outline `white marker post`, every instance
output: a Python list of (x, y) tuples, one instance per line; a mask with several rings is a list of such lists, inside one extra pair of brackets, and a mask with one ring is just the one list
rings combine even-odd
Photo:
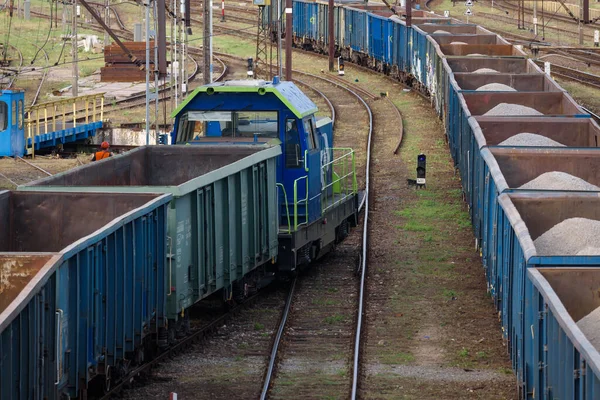
[(599, 47), (600, 45), (600, 32), (599, 30), (595, 30), (594, 33), (594, 47)]
[(551, 76), (551, 66), (550, 62), (544, 62), (544, 72), (549, 76)]

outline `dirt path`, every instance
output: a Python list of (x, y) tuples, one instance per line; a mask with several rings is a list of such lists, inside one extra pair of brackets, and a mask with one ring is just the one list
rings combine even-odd
[[(370, 399), (416, 398), (421, 399), (516, 399), (515, 383), (491, 300), (487, 295), (484, 274), (478, 253), (474, 249), (474, 242), (468, 213), (462, 201), (459, 178), (454, 173), (442, 126), (427, 101), (412, 93), (403, 92), (399, 85), (390, 88), (390, 82), (382, 78), (370, 78), (364, 86), (375, 92), (387, 90), (404, 117), (405, 135), (399, 155), (392, 155), (399, 135), (394, 126), (378, 120), (373, 144), (371, 230), (368, 280), (367, 317), (363, 355), (361, 398)], [(416, 158), (421, 151), (427, 155), (427, 189), (421, 190), (407, 187), (406, 179), (416, 177)]]

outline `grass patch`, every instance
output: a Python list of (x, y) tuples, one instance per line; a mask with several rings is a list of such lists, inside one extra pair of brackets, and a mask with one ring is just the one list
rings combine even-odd
[(453, 290), (447, 289), (443, 289), (442, 295), (450, 299), (457, 297), (457, 292)]
[(264, 324), (256, 322), (255, 324), (254, 322), (254, 330), (256, 331), (263, 330), (264, 328)]
[(399, 352), (397, 353), (386, 353), (381, 355), (380, 360), (383, 364), (404, 364), (409, 363), (415, 360), (415, 358), (412, 354), (403, 352)]
[(335, 316), (330, 316), (325, 318), (324, 321), (329, 324), (333, 324), (338, 323), (344, 321), (345, 317), (344, 315), (333, 315)]

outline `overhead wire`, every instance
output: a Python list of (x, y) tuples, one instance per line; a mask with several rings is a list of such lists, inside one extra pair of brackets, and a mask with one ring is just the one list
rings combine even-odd
[(36, 61), (37, 57), (39, 54), (44, 48), (48, 42), (50, 36), (53, 29), (52, 25), (53, 20), (52, 19), (52, 4), (50, 4), (50, 19), (49, 17), (50, 26), (45, 40), (42, 46), (39, 46), (37, 51), (34, 56), (30, 64), (31, 65)]

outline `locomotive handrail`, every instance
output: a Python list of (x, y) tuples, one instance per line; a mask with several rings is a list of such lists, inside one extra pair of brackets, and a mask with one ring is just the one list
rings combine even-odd
[[(276, 183), (276, 186), (281, 188), (283, 192), (284, 198), (284, 202), (286, 210), (287, 226), (288, 226), (287, 233), (290, 234), (291, 232), (291, 223), (290, 218), (289, 207), (287, 197), (287, 193), (286, 193), (284, 185), (280, 183)], [(278, 200), (276, 204), (280, 204)], [(281, 230), (278, 231), (282, 232)], [(285, 231), (286, 230), (282, 231), (285, 232)]]
[[(357, 193), (357, 184), (355, 166), (355, 153), (353, 149), (349, 148), (328, 148), (325, 150), (330, 150), (333, 152), (345, 152), (340, 156), (335, 158), (321, 167), (321, 173), (324, 175), (327, 169), (332, 168), (334, 178), (323, 187), (322, 191), (327, 192), (331, 187), (333, 190), (332, 196), (324, 195), (322, 203), (322, 213), (337, 205), (347, 199), (348, 196), (351, 196)], [(344, 194), (337, 201), (335, 198), (336, 185), (339, 185), (339, 193)], [(331, 204), (325, 204), (331, 196), (332, 202)], [(336, 166), (341, 166), (342, 171), (336, 171)], [(351, 185), (348, 185), (348, 179), (352, 179)]]
[[(298, 230), (298, 227), (308, 223), (308, 195), (309, 197), (308, 188), (308, 175), (297, 178), (294, 182), (294, 231)], [(306, 182), (306, 198), (298, 200), (298, 184), (303, 178)], [(305, 202), (305, 222), (298, 223), (298, 202)]]

